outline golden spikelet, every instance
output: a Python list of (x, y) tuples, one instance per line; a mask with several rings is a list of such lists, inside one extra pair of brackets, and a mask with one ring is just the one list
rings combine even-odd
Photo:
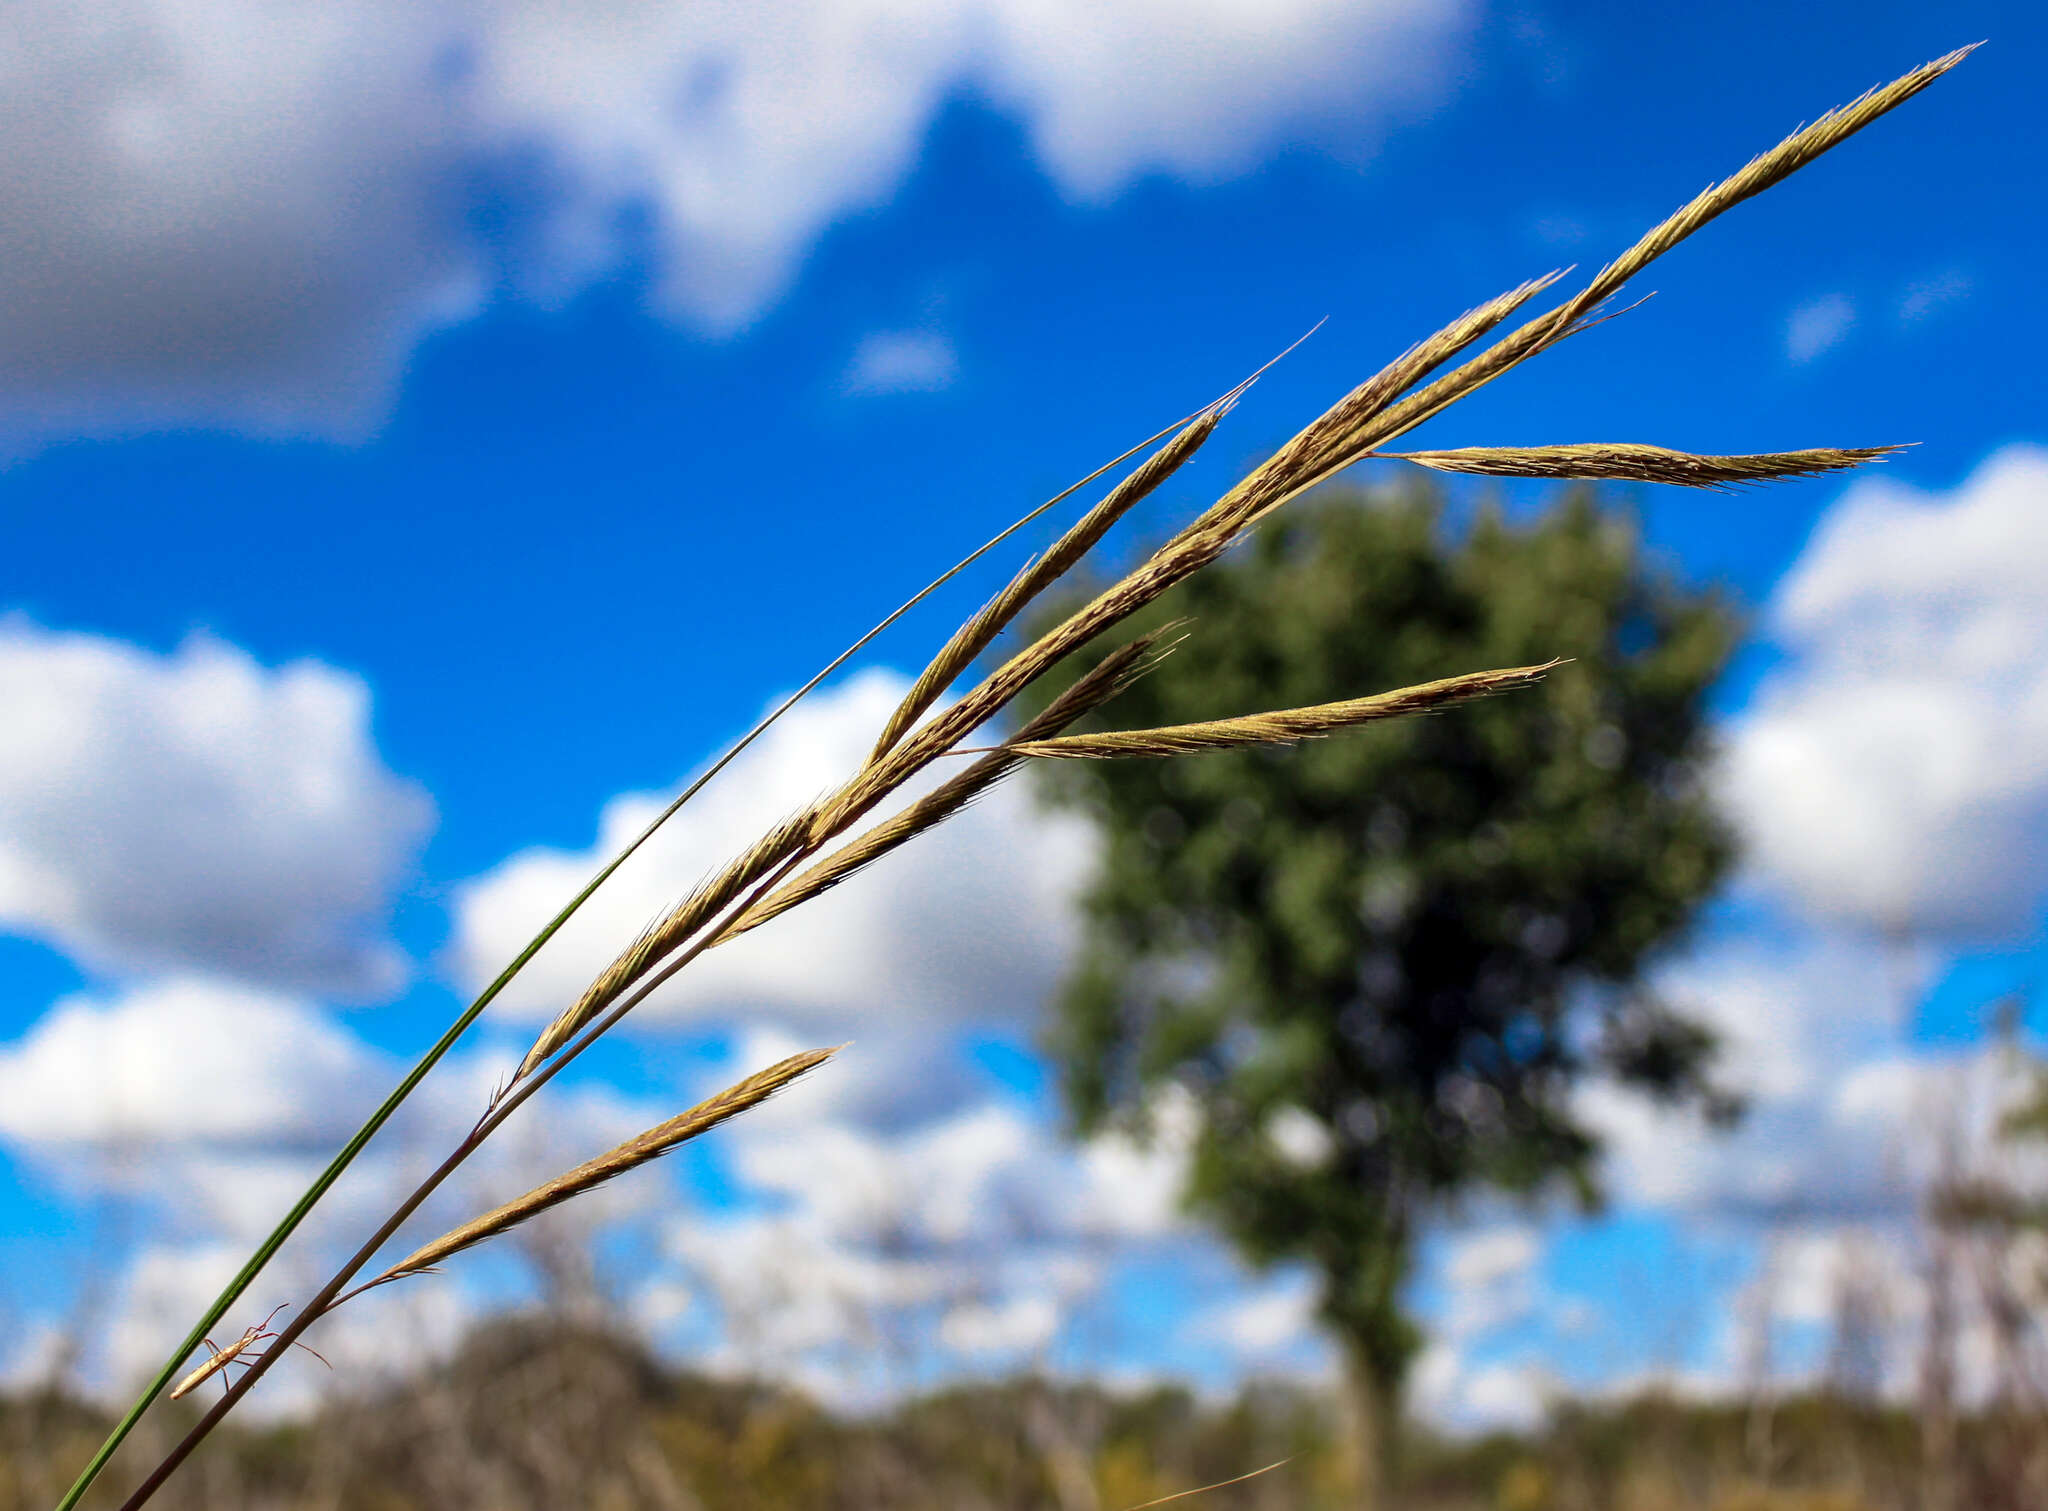
[[(835, 886), (904, 843), (954, 816), (1017, 767), (1022, 759), (1014, 744), (993, 749), (968, 769), (793, 878), (750, 907), (720, 931), (719, 943), (751, 930)], [(1112, 653), (1060, 695), (1020, 731), (1020, 739), (1031, 741), (1057, 732), (1116, 695), (1158, 661), (1151, 653), (1165, 631), (1143, 636)]]
[(647, 929), (599, 975), (583, 993), (545, 1028), (520, 1064), (514, 1079), (523, 1079), (663, 959), (731, 904), (759, 875), (799, 852), (811, 819), (808, 810), (783, 821), (692, 892), (674, 909)]
[(1080, 561), (1124, 515), (1187, 462), (1210, 436), (1230, 406), (1228, 400), (1192, 421), (1068, 530), (1044, 556), (1026, 564), (986, 606), (960, 627), (931, 661), (889, 719), (869, 760), (879, 760), (972, 662), (1027, 605)]
[(1975, 50), (1975, 45), (1955, 50), (1857, 98), (1789, 136), (1726, 180), (1708, 187), (1601, 270), (1583, 291), (1559, 306), (1527, 322), (1455, 370), (1384, 412), (1361, 436), (1362, 448), (1379, 445), (1413, 428), (1543, 350), (1586, 326), (1603, 303), (1645, 267), (1727, 210), (1769, 188), (1921, 91)]
[(1557, 308), (1533, 318), (1448, 374), (1403, 398), (1395, 397), (1473, 341), (1487, 334), (1558, 275), (1521, 284), (1454, 321), (1327, 410), (1232, 490), (1135, 569), (996, 669), (945, 713), (913, 733), (887, 758), (877, 760), (816, 809), (810, 839), (818, 844), (845, 830), (925, 762), (949, 750), (1060, 660), (1218, 558), (1241, 533), (1281, 504), (1588, 324), (1600, 305), (1637, 272), (1715, 217), (1778, 181), (1924, 88), (1968, 54), (1963, 48), (1867, 94), (1786, 139), (1722, 184), (1712, 186), (1601, 271), (1587, 288)]
[(1449, 677), (1363, 698), (1224, 719), (1146, 729), (1015, 741), (997, 748), (1010, 754), (1040, 758), (1094, 759), (1183, 756), (1294, 742), (1321, 737), (1372, 722), (1405, 716), (1531, 685), (1564, 661), (1554, 660), (1542, 664)]
[[(1241, 534), (1282, 503), (1579, 329), (1631, 276), (1729, 208), (1761, 192), (1926, 87), (1970, 52), (1961, 48), (1824, 116), (1694, 199), (1603, 269), (1580, 294), (1521, 326), (1445, 376), (1402, 399), (1399, 394), (1497, 326), (1560, 275), (1553, 274), (1522, 284), (1454, 320), (1339, 401), (1134, 570), (993, 671), (949, 709), (914, 732), (908, 727), (923, 710), (907, 698), (867, 765), (836, 792), (769, 834), (636, 942), (543, 1034), (520, 1068), (525, 1075), (775, 866), (823, 845), (849, 828), (924, 765), (994, 716), (1059, 661), (1213, 561)], [(916, 699), (932, 698), (973, 656), (1026, 601), (1004, 593), (950, 642), (912, 691)], [(1128, 481), (1169, 474), (1213, 428), (1213, 411), (1192, 422)], [(1040, 570), (1061, 553), (1059, 548), (1018, 577), (1040, 589), (1052, 579)], [(1610, 454), (1633, 450), (1644, 467), (1655, 448), (1608, 448)]]
[(1528, 447), (1479, 447), (1442, 451), (1379, 454), (1389, 460), (1404, 460), (1437, 471), (1507, 477), (1627, 480), (1729, 491), (1735, 486), (1821, 475), (1851, 469), (1881, 459), (1904, 448), (1898, 445), (1843, 449), (1811, 449), (1779, 453), (1732, 455), (1693, 454), (1661, 447), (1626, 443), (1590, 443)]
[(1360, 429), (1407, 389), (1476, 340), (1489, 333), (1535, 295), (1554, 284), (1563, 274), (1556, 270), (1511, 289), (1461, 315), (1387, 364), (1291, 439), (1192, 524), (1189, 529), (1236, 532), (1355, 460)]
[(669, 1152), (761, 1102), (836, 1054), (837, 1047), (801, 1052), (755, 1074), (656, 1127), (425, 1244), (362, 1288), (366, 1289), (430, 1269), (455, 1254), (505, 1232), (551, 1208)]

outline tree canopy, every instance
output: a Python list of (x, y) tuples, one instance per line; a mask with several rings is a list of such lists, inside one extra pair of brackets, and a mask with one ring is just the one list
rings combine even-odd
[(1096, 817), (1104, 840), (1080, 957), (1061, 1000), (1051, 1041), (1078, 1124), (1141, 1123), (1168, 1086), (1193, 1096), (1202, 1116), (1188, 1197), (1255, 1261), (1306, 1260), (1323, 1278), (1322, 1312), (1374, 1400), (1391, 1402), (1419, 1339), (1400, 1298), (1418, 1231), (1469, 1195), (1565, 1189), (1595, 1199), (1597, 1140), (1579, 1113), (1575, 1088), (1603, 1076), (1725, 1114), (1733, 1105), (1709, 1081), (1712, 1036), (1645, 985), (1644, 970), (1678, 940), (1731, 861), (1731, 841), (1702, 788), (1709, 741), (1705, 697), (1737, 642), (1738, 618), (1721, 594), (1681, 584), (1649, 560), (1628, 517), (1581, 488), (1524, 522), (1483, 506), (1456, 525), (1441, 490), (1328, 490), (1289, 506), (1236, 555), (1177, 589), (1151, 611), (1148, 624), (1187, 619), (1185, 640), (1096, 721), (1124, 728), (1345, 698), (1462, 672), (1572, 657), (1539, 687), (1299, 745), (1171, 760), (1045, 763), (1045, 792)]

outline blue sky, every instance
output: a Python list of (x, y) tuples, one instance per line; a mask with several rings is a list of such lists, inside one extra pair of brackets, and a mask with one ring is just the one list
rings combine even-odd
[[(624, 4), (567, 20), (515, 5), (343, 6), (323, 30), (229, 0), (201, 9), (17, 6), (0, 33), (33, 82), (0, 106), (9, 212), (0, 231), (0, 686), (12, 708), (0, 769), (0, 1263), (21, 1369), (94, 1307), (144, 1341), (94, 1378), (141, 1365), (300, 1175), (623, 825), (887, 608), (1020, 510), (1217, 393), (1326, 316), (1138, 523), (1175, 519), (1411, 339), (1534, 272), (1599, 262), (1691, 193), (1829, 106), (1965, 41), (1991, 40), (1957, 75), (1657, 265), (1649, 304), (1483, 392), (1426, 433), (1442, 445), (1622, 439), (1718, 452), (1914, 440), (1877, 483), (1809, 482), (1736, 497), (1644, 494), (1646, 534), (1688, 577), (1724, 582), (1754, 609), (1759, 636), (1722, 690), (1728, 800), (1760, 841), (1694, 954), (1672, 965), (1763, 1089), (1749, 1130), (1727, 1142), (1615, 1105), (1611, 1215), (1472, 1211), (1432, 1246), (1416, 1297), (1440, 1327), (1418, 1398), (1446, 1420), (1517, 1420), (1554, 1380), (1601, 1389), (1661, 1371), (1726, 1385), (1744, 1288), (1780, 1275), (1791, 1369), (1845, 1251), (1890, 1255), (1910, 1324), (1910, 1182), (1882, 1133), (1973, 1066), (1984, 1002), (2039, 976), (2048, 774), (2026, 740), (2048, 717), (2048, 600), (2029, 565), (2048, 498), (2048, 434), (2028, 356), (2048, 343), (2037, 99), (2048, 29), (2024, 6), (1514, 6), (1438, 0), (1040, 10), (961, 0), (908, 13), (842, 0), (702, 12)], [(738, 1367), (774, 1367), (841, 1397), (1030, 1360), (1119, 1377), (1320, 1368), (1299, 1276), (1248, 1277), (1171, 1212), (1172, 1148), (1066, 1150), (1031, 1043), (1088, 841), (1010, 794), (777, 945), (711, 971), (577, 1079), (548, 1123), (462, 1195), (471, 1200), (652, 1120), (735, 1063), (820, 1034), (861, 1041), (826, 1090), (619, 1198), (621, 1295), (676, 1348)], [(1005, 568), (995, 563), (898, 628), (727, 785), (488, 1029), (409, 1139), (454, 1128), (533, 1019), (706, 864), (852, 757), (902, 675)], [(420, 1305), (440, 1337), (525, 1282), (488, 1262)], [(733, 1318), (772, 1310), (768, 1251), (831, 1298), (745, 1342)], [(944, 1278), (918, 1289), (873, 1250), (889, 1220), (922, 1234)], [(849, 1340), (886, 1312), (929, 1350), (907, 1365), (861, 1358)], [(983, 1240), (994, 1212), (1030, 1215), (1002, 1250)], [(365, 1341), (400, 1314), (364, 1308)]]

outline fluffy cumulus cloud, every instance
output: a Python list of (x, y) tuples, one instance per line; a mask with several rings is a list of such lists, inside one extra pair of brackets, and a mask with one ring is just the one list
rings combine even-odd
[(118, 1158), (122, 1149), (164, 1141), (276, 1149), (313, 1147), (340, 1141), (348, 1116), (381, 1068), (375, 1056), (314, 1008), (262, 992), (176, 980), (110, 998), (78, 995), (56, 1003), (21, 1040), (0, 1046), (0, 1138), (21, 1146), (94, 1145)]
[[(806, 1084), (773, 1105), (773, 1114), (734, 1124), (722, 1144), (742, 1200), (732, 1211), (679, 1216), (666, 1229), (664, 1265), (639, 1300), (643, 1317), (673, 1331), (712, 1367), (791, 1380), (844, 1404), (867, 1404), (949, 1374), (1072, 1366), (1074, 1347), (1122, 1267), (1167, 1253), (1210, 1273), (1214, 1286), (1196, 1310), (1243, 1285), (1243, 1274), (1189, 1228), (1176, 1206), (1191, 1130), (1185, 1106), (1163, 1107), (1156, 1135), (1143, 1143), (1114, 1135), (1073, 1147), (1045, 1112), (1003, 1095), (986, 1096), (909, 1128), (878, 1127), (857, 1118), (821, 1084)], [(1303, 1308), (1290, 1303), (1282, 1321), (1216, 1339), (1233, 1359), (1255, 1360), (1295, 1336)], [(753, 1066), (788, 1046), (777, 1034), (757, 1030), (734, 1052), (734, 1065)], [(846, 1079), (873, 1073), (857, 1046), (827, 1074)]]
[(136, 0), (24, 0), (0, 10), (0, 192), (11, 209), (0, 226), (0, 431), (13, 436), (196, 421), (268, 431), (357, 432), (374, 416), (414, 330), (470, 302), (475, 279), (447, 179), (461, 136), (429, 67), (447, 33), (430, 8), (372, 0), (315, 8)]
[(1709, 1127), (1690, 1111), (1664, 1108), (1605, 1084), (1590, 1084), (1581, 1093), (1583, 1111), (1607, 1141), (1606, 1182), (1615, 1200), (1689, 1219), (1760, 1228), (1787, 1221), (1890, 1222), (1912, 1212), (1929, 1172), (1924, 1159), (1950, 1115), (1946, 1083), (1956, 1067), (1946, 1059), (1916, 1054), (1903, 1038), (1911, 1008), (1932, 979), (1935, 957), (1925, 949), (1873, 946), (1867, 939), (1804, 930), (1783, 939), (1751, 934), (1716, 942), (1665, 973), (1659, 988), (1716, 1032), (1722, 1049), (1721, 1075), (1748, 1098), (1744, 1117), (1732, 1130)]
[(1431, 1423), (1455, 1432), (1528, 1431), (1538, 1426), (1559, 1389), (1552, 1374), (1530, 1361), (1477, 1362), (1454, 1344), (1440, 1340), (1427, 1346), (1413, 1364), (1408, 1393), (1412, 1409)]
[[(869, 1402), (952, 1375), (1067, 1364), (1136, 1265), (1168, 1264), (1187, 1293), (1183, 1317), (1208, 1317), (1242, 1292), (1244, 1272), (1179, 1211), (1193, 1110), (1170, 1099), (1159, 1108), (1155, 1136), (1068, 1143), (1051, 1108), (1010, 1090), (961, 1051), (962, 1036), (1028, 1020), (1065, 956), (1068, 900), (1089, 856), (1082, 832), (1036, 811), (1021, 790), (991, 800), (825, 901), (809, 924), (797, 915), (651, 1011), (728, 1034), (729, 1060), (697, 1068), (668, 1094), (628, 1098), (580, 1078), (550, 1089), (544, 1116), (516, 1120), (415, 1225), (453, 1224), (660, 1119), (682, 1102), (808, 1043), (857, 1035), (843, 1060), (728, 1128), (703, 1150), (722, 1196), (706, 1204), (679, 1189), (675, 1170), (643, 1172), (570, 1209), (569, 1249), (620, 1222), (638, 1225), (637, 1265), (619, 1281), (636, 1313), (701, 1362), (789, 1379), (844, 1402)], [(84, 1201), (106, 1194), (148, 1210), (147, 1241), (120, 1258), (104, 1289), (119, 1315), (122, 1347), (85, 1365), (83, 1383), (110, 1390), (147, 1363), (282, 1211), (400, 1068), (329, 1012), (293, 995), (193, 977), (166, 977), (63, 999), (0, 1053), (0, 1146), (23, 1169)], [(900, 678), (857, 678), (790, 719), (683, 821), (672, 849), (650, 853), (593, 925), (537, 961), (522, 1004), (547, 1010), (708, 865), (855, 761), (904, 687)], [(503, 1049), (452, 1059), (321, 1208), (264, 1289), (263, 1304), (302, 1294), (420, 1168), (467, 1129), (509, 1061)], [(468, 1258), (448, 1276), (365, 1298), (323, 1339), (351, 1357), (394, 1359), (393, 1345), (444, 1348), (464, 1322), (532, 1286), (508, 1281), (511, 1244)], [(467, 889), (460, 902), (459, 958), (485, 961), (594, 858), (527, 855)], [(1300, 1355), (1308, 1306), (1299, 1288), (1217, 1331), (1178, 1325), (1106, 1363), (1129, 1367), (1190, 1346), (1219, 1374)], [(644, 819), (652, 798), (612, 804), (601, 848)], [(318, 1380), (309, 1374), (274, 1396), (273, 1410), (301, 1405)]]
[(952, 342), (941, 333), (913, 330), (871, 332), (859, 342), (842, 378), (842, 390), (852, 396), (875, 397), (899, 394), (936, 392), (951, 386), (959, 363)]
[(1795, 365), (1809, 363), (1841, 344), (1848, 336), (1856, 322), (1856, 309), (1852, 300), (1843, 293), (1831, 293), (1799, 305), (1788, 318), (1785, 333), (1785, 349), (1788, 357)]
[[(1910, 1042), (1904, 1016), (1926, 988), (1939, 957), (1926, 949), (1889, 953), (1857, 938), (1813, 930), (1786, 942), (1750, 938), (1710, 949), (1669, 981), (1724, 1036), (1732, 1078), (1753, 1093), (1745, 1119), (1732, 1131), (1710, 1130), (1691, 1117), (1597, 1085), (1582, 1093), (1585, 1115), (1606, 1139), (1608, 1188), (1633, 1221), (1659, 1220), (1670, 1252), (1655, 1281), (1670, 1288), (1662, 1310), (1702, 1318), (1678, 1375), (1623, 1370), (1601, 1385), (1616, 1393), (1654, 1384), (1705, 1398), (1810, 1386), (1831, 1374), (1842, 1389), (1908, 1399), (1929, 1345), (1929, 1278), (1943, 1262), (1952, 1267), (1949, 1336), (1963, 1399), (1979, 1400), (1996, 1387), (1997, 1330), (2009, 1297), (1998, 1288), (2019, 1284), (2036, 1306), (2040, 1290), (2033, 1260), (1978, 1234), (1944, 1257), (1925, 1220), (1929, 1195), (1945, 1181), (1984, 1182), (2025, 1195), (2048, 1191), (2048, 1152), (2001, 1136), (2004, 1116), (2038, 1092), (2031, 1074), (2000, 1045), (1931, 1049)], [(1443, 1389), (1463, 1388), (1466, 1354), (1451, 1346), (1438, 1362)], [(1602, 1299), (1600, 1328), (1612, 1335), (1640, 1298)]]
[[(97, 1342), (71, 1336), (48, 1316), (38, 1320), (62, 1348), (0, 1362), (0, 1375), (68, 1370), (82, 1386), (116, 1396), (156, 1363), (402, 1071), (398, 1061), (360, 1041), (337, 1017), (297, 999), (209, 982), (175, 980), (107, 994), (82, 994), (57, 1002), (20, 1040), (0, 1044), (0, 1147), (30, 1184), (50, 1187), (89, 1209), (123, 1213), (77, 1261), (98, 1271), (77, 1279), (108, 1311), (90, 1329)], [(504, 1056), (467, 1054), (450, 1059), (332, 1192), (266, 1274), (233, 1327), (261, 1316), (271, 1304), (306, 1295), (427, 1167), (464, 1135), (511, 1064)], [(407, 1232), (417, 1239), (464, 1220), (636, 1133), (676, 1110), (677, 1097), (638, 1103), (596, 1084), (552, 1090), (544, 1118), (516, 1121), (446, 1184)], [(359, 1382), (377, 1371), (405, 1368), (449, 1347), (494, 1289), (502, 1305), (512, 1252), (544, 1257), (546, 1250), (514, 1239), (439, 1278), (379, 1293), (322, 1327), (321, 1350)], [(571, 1221), (553, 1220), (554, 1240), (581, 1244), (590, 1232), (665, 1205), (662, 1186), (643, 1177), (621, 1182), (578, 1204)], [(294, 1370), (267, 1409), (300, 1408), (324, 1380)]]
[[(1070, 900), (1093, 852), (1085, 823), (1040, 813), (1025, 788), (1013, 783), (831, 892), (733, 944), (706, 954), (650, 999), (638, 1022), (719, 1019), (742, 1010), (827, 1035), (868, 1037), (949, 1024), (1029, 1025), (1054, 985), (1073, 938)], [(857, 767), (907, 684), (894, 674), (876, 670), (798, 706), (663, 830), (524, 971), (503, 998), (507, 1011), (550, 1017), (651, 920), (674, 906), (703, 876)], [(454, 959), (464, 983), (487, 981), (538, 927), (665, 804), (665, 794), (621, 796), (606, 806), (589, 852), (523, 852), (458, 891)]]
[[(1824, 1368), (1854, 1368), (1863, 1389), (1908, 1390), (1928, 1321), (1923, 1200), (1948, 1163), (2041, 1183), (1995, 1135), (1999, 1113), (2019, 1092), (2011, 1062), (1996, 1053), (1914, 1044), (1910, 1031), (1920, 999), (1960, 950), (2032, 937), (2048, 894), (2048, 585), (2034, 565), (2048, 553), (2048, 452), (2017, 445), (1992, 455), (1949, 493), (1927, 493), (1877, 478), (1857, 482), (1825, 516), (1769, 603), (1765, 624), (1780, 656), (1727, 732), (1720, 790), (1748, 848), (1737, 909), (1691, 957), (1666, 969), (1659, 986), (1721, 1035), (1726, 1078), (1749, 1093), (1748, 1116), (1725, 1134), (1599, 1085), (1583, 1093), (1586, 1115), (1607, 1136), (1609, 1189), (1624, 1206), (1753, 1254), (1747, 1300), (1732, 1296), (1724, 1315), (1746, 1317), (1698, 1361), (1698, 1389), (1742, 1390), (1762, 1369), (1781, 1383), (1812, 1379)], [(1962, 1296), (1955, 1341), (1966, 1382), (1981, 1389), (1995, 1306)]]
[(1536, 1270), (1544, 1252), (1540, 1234), (1530, 1226), (1516, 1222), (1461, 1235), (1450, 1245), (1441, 1267), (1442, 1281), (1450, 1301), (1441, 1325), (1446, 1335), (1454, 1339), (1470, 1338), (1502, 1327), (1524, 1316), (1534, 1303)]
[(53, 633), (16, 618), (0, 625), (0, 861), (0, 927), (42, 938), (95, 968), (208, 972), (273, 986), (373, 995), (394, 985), (400, 965), (381, 934), (389, 899), (432, 821), (432, 805), (421, 790), (387, 771), (369, 734), (369, 692), (357, 678), (311, 661), (267, 669), (233, 646), (198, 636), (167, 656), (92, 635)]
[[(175, 979), (112, 992), (75, 994), (56, 1003), (17, 1040), (0, 1043), (0, 1144), (82, 1188), (108, 1187), (156, 1199), (213, 1233), (250, 1239), (260, 1237), (403, 1071), (398, 1060), (367, 1045), (333, 1014), (295, 998), (215, 982)], [(487, 1188), (534, 1180), (607, 1147), (677, 1109), (632, 1102), (602, 1087), (586, 1085), (551, 1094), (549, 1115), (539, 1130), (512, 1125), (471, 1172)], [(376, 1177), (396, 1180), (401, 1166), (425, 1149), (451, 1148), (468, 1129), (511, 1064), (502, 1053), (455, 1056), (413, 1099), (376, 1153)], [(357, 1194), (371, 1205), (384, 1193), (374, 1178)]]
[[(773, 299), (825, 225), (886, 197), (912, 166), (925, 130), (947, 99), (975, 97), (1022, 120), (1041, 165), (1069, 194), (1101, 198), (1149, 170), (1208, 178), (1241, 168), (1284, 139), (1356, 146), (1402, 101), (1433, 92), (1470, 0), (1212, 0), (1103, 7), (1066, 0), (786, 0), (677, 6), (652, 0), (580, 8), (536, 0), (352, 0), (307, 12), (236, 0), (198, 6), (163, 0), (23, 0), (0, 14), (0, 130), (11, 145), (0, 178), (10, 211), (0, 233), (0, 427), (14, 437), (196, 421), (272, 431), (354, 434), (374, 419), (416, 334), (473, 308), (498, 278), (558, 294), (601, 272), (650, 232), (663, 305), (698, 327), (732, 329)], [(473, 228), (509, 220), (521, 230), (486, 248)]]
[(1971, 939), (2022, 936), (2038, 924), (2048, 893), (2048, 573), (2048, 450), (2015, 445), (1993, 455), (1950, 494), (1929, 494), (1879, 479), (1860, 482), (1832, 509), (1772, 600), (1769, 627), (1788, 659), (1767, 679), (1734, 730), (1725, 790), (1761, 878), (1814, 913), (1889, 930)]
[[(394, 1295), (379, 1294), (375, 1308), (356, 1303), (323, 1320), (309, 1343), (331, 1367), (294, 1348), (238, 1410), (257, 1420), (288, 1418), (311, 1409), (341, 1381), (357, 1391), (416, 1370), (452, 1352), (467, 1329), (480, 1321), (485, 1310), (457, 1284), (442, 1282)], [(103, 1338), (83, 1372), (72, 1379), (110, 1404), (125, 1404), (248, 1257), (246, 1249), (218, 1241), (149, 1244), (134, 1254), (112, 1290)], [(304, 1295), (325, 1276), (288, 1251), (254, 1286), (221, 1331), (234, 1336), (247, 1324), (263, 1321), (275, 1297)], [(290, 1313), (280, 1308), (273, 1325), (283, 1326)], [(200, 1363), (205, 1353), (195, 1351), (190, 1362)]]

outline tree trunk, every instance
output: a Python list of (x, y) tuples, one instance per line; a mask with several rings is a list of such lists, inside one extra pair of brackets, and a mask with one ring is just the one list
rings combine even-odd
[(1388, 1511), (1398, 1397), (1383, 1367), (1353, 1351), (1346, 1374), (1344, 1422), (1341, 1427), (1341, 1450), (1353, 1506), (1360, 1511)]

